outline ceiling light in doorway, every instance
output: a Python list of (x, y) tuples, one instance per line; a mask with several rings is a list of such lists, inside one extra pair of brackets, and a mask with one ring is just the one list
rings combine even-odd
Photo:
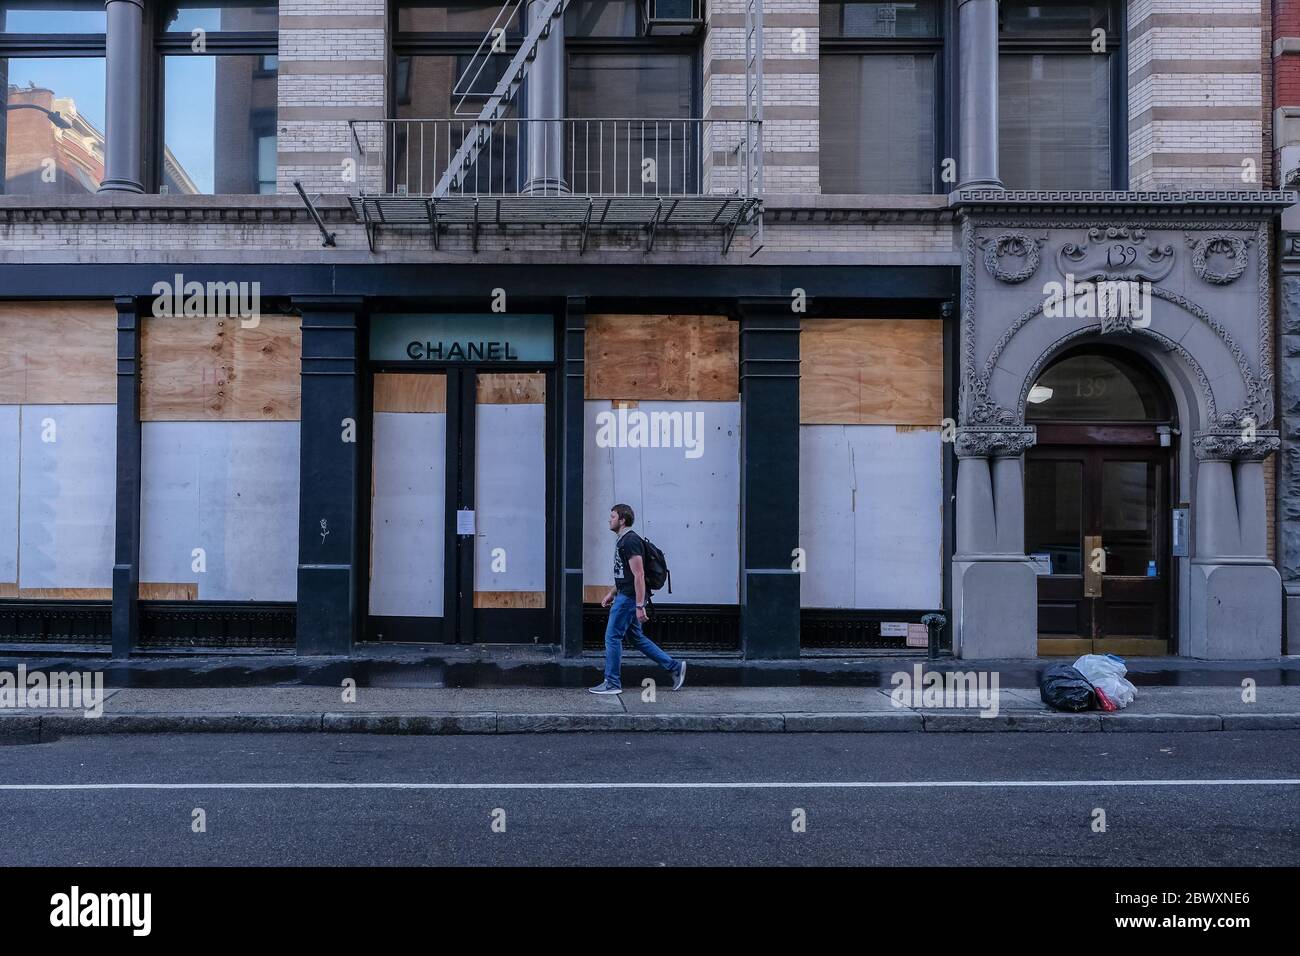
[(1034, 404), (1041, 404), (1051, 399), (1053, 395), (1053, 389), (1049, 387), (1036, 384), (1030, 388), (1027, 398), (1028, 402)]

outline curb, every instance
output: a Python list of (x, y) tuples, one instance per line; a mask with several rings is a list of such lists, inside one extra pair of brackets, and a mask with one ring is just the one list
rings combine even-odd
[(1043, 733), (1116, 732), (1142, 733), (1300, 730), (1300, 713), (1205, 715), (1172, 714), (1105, 715), (1088, 713), (1012, 712), (984, 718), (977, 713), (899, 712), (869, 712), (713, 714), (467, 713), (397, 713), (209, 714), (187, 713), (153, 714), (106, 714), (94, 719), (65, 714), (0, 716), (0, 743), (50, 742), (62, 736), (180, 733), (355, 733), (389, 735), (439, 735), (625, 732), (776, 733), (893, 733), (912, 732), (945, 733), (1031, 732)]

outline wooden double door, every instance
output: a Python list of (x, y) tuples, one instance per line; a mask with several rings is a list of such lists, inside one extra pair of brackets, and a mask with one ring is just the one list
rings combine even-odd
[(1097, 428), (1039, 426), (1046, 436), (1079, 442), (1037, 444), (1026, 457), (1026, 551), (1037, 572), (1039, 653), (1046, 654), (1106, 653), (1137, 654), (1168, 654), (1173, 580), (1170, 543), (1171, 455), (1151, 426)]

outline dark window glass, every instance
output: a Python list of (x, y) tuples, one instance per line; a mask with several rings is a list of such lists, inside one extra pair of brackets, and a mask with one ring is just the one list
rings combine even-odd
[(262, 192), (267, 182), (274, 183), (273, 155), (276, 124), (277, 73), (266, 69), (262, 56), (175, 56), (165, 58), (164, 142), (165, 146), (163, 183), (168, 193), (249, 194)]
[(105, 60), (92, 57), (0, 58), (0, 149), (0, 157), (3, 161), (3, 193), (21, 195), (94, 193), (102, 181), (104, 160)]
[(1154, 576), (1157, 569), (1157, 540), (1156, 536), (1158, 489), (1161, 482), (1161, 467), (1154, 462), (1138, 461), (1104, 461), (1102, 465), (1102, 539), (1105, 545), (1106, 564), (1104, 574), (1114, 576)]
[[(395, 58), (394, 93), (397, 119), (451, 119), (451, 123), (394, 124), (390, 132), (392, 140), (387, 146), (393, 162), (390, 192), (404, 191), (415, 196), (429, 194), (474, 121), (508, 63), (506, 57), (496, 56), (475, 61), (475, 70), (465, 80), (461, 80), (472, 62), (472, 53), (453, 55), (414, 55)], [(524, 97), (517, 97), (509, 118), (497, 123), (464, 184), (465, 191), (501, 193), (512, 191), (526, 174), (527, 152), (520, 149), (521, 116), (526, 112)], [(463, 100), (458, 91), (458, 82), (467, 94)]]
[(1030, 459), (1025, 462), (1027, 514), (1025, 524), (1026, 555), (1047, 555), (1051, 574), (1077, 575), (1082, 573), (1082, 533), (1083, 465), (1082, 461)]
[(1076, 420), (1093, 422), (1112, 421), (1130, 422), (1151, 421), (1168, 421), (1170, 417), (1168, 406), (1161, 390), (1144, 368), (1128, 360), (1108, 355), (1080, 354), (1061, 359), (1046, 370), (1030, 390), (1026, 410), (1026, 419), (1032, 421)]
[[(635, 121), (577, 124), (571, 142), (572, 190), (577, 193), (602, 193), (640, 191), (650, 194), (679, 193), (695, 188), (698, 178), (699, 124), (690, 121), (694, 100), (692, 55), (628, 54), (572, 54), (569, 61), (568, 102), (570, 116), (631, 120)], [(651, 182), (641, 182), (645, 160), (653, 160), (656, 172)]]
[(278, 30), (278, 4), (273, 0), (173, 0), (161, 6), (161, 21), (163, 31), (188, 33), (197, 29), (212, 32), (269, 32)]
[(937, 0), (915, 0), (915, 2), (863, 2), (821, 3), (820, 8), (820, 29), (822, 37), (928, 37), (938, 35)]
[(61, 2), (34, 0), (0, 0), (0, 33), (21, 34), (97, 34), (106, 32), (106, 12), (103, 0), (68, 0)]
[(428, 33), (467, 33), (480, 37), (495, 25), (505, 26), (509, 33), (519, 32), (519, 14), (512, 15), (509, 20), (498, 22), (497, 17), (503, 5), (497, 0), (402, 0), (398, 7), (397, 24), (399, 32)]
[(1065, 0), (1055, 3), (1032, 3), (1025, 0), (1001, 0), (999, 6), (1002, 32), (1004, 36), (1047, 37), (1090, 37), (1094, 28), (1108, 28), (1110, 0), (1095, 0), (1088, 2)]
[(1000, 58), (999, 96), (1000, 170), (1004, 186), (1017, 189), (1105, 189), (1111, 186), (1111, 90), (1109, 57), (1088, 54), (1003, 54)]
[(575, 0), (566, 12), (566, 35), (572, 37), (634, 37), (638, 35), (639, 22), (638, 3), (634, 0)]
[(936, 56), (932, 55), (876, 54), (824, 56), (821, 61), (820, 134), (821, 186), (825, 193), (930, 193), (934, 188)]

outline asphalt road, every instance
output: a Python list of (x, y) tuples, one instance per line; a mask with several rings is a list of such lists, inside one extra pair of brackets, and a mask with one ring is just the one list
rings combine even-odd
[[(543, 865), (570, 864), (693, 865), (1299, 865), (1300, 856), (1300, 732), (1166, 734), (584, 734), (442, 737), (335, 735), (151, 735), (62, 739), (48, 744), (0, 746), (0, 865)], [(207, 832), (193, 832), (194, 809), (203, 809)], [(1098, 809), (1105, 812), (1106, 832), (1093, 832)], [(800, 809), (807, 823), (803, 833), (792, 826)]]

